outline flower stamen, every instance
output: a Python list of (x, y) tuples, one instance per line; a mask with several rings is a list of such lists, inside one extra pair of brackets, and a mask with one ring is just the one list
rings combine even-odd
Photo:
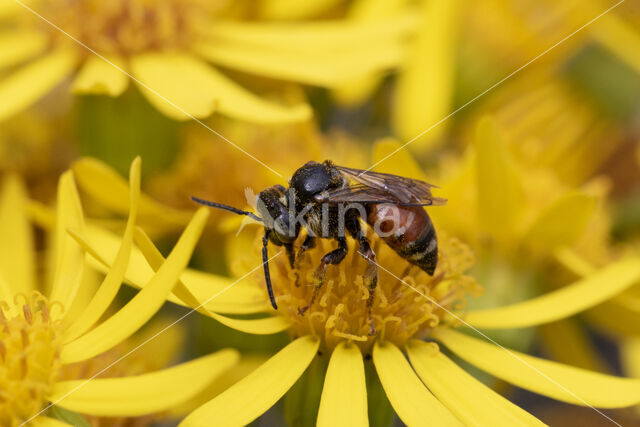
[(52, 320), (49, 314), (52, 306), (43, 295), (35, 291), (29, 296), (17, 293), (13, 299), (16, 304), (12, 306), (5, 301), (0, 301), (0, 355), (1, 359), (0, 370), (0, 425), (16, 426), (30, 418), (40, 410), (45, 402), (45, 396), (58, 378), (62, 364), (59, 356), (63, 344), (62, 335), (62, 322)]

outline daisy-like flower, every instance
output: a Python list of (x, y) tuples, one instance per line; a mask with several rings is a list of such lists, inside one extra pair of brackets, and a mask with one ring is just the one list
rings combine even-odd
[(413, 26), (413, 19), (409, 16), (361, 25), (341, 21), (292, 23), (256, 22), (241, 17), (252, 15), (250, 11), (244, 13), (239, 5), (201, 0), (121, 0), (106, 2), (94, 0), (69, 0), (62, 2), (1, 0), (0, 5), (0, 25), (3, 29), (0, 39), (0, 98), (4, 100), (0, 108), (0, 120), (21, 110), (40, 98), (66, 78), (73, 77), (72, 87), (73, 93), (118, 96), (129, 86), (129, 73), (149, 101), (167, 116), (180, 120), (205, 117), (215, 112), (246, 121), (269, 123), (300, 121), (311, 117), (310, 107), (304, 103), (285, 105), (254, 94), (213, 65), (271, 79), (329, 87), (371, 72), (395, 66), (403, 55), (404, 41)]
[[(458, 331), (461, 325), (491, 329), (508, 329), (534, 326), (570, 316), (609, 298), (640, 280), (640, 265), (634, 258), (613, 263), (562, 289), (515, 305), (484, 310), (463, 310), (467, 293), (475, 294), (478, 290), (475, 280), (466, 273), (474, 261), (470, 249), (457, 239), (440, 232), (440, 260), (434, 276), (429, 276), (408, 264), (374, 235), (370, 235), (381, 271), (372, 312), (376, 328), (375, 336), (370, 335), (366, 303), (368, 291), (362, 280), (367, 263), (353, 250), (341, 264), (328, 269), (326, 281), (315, 304), (302, 316), (297, 310), (308, 303), (313, 291), (311, 284), (314, 271), (325, 253), (332, 248), (330, 242), (322, 241), (313, 249), (307, 251), (298, 271), (292, 271), (285, 256), (271, 252), (271, 272), (279, 310), (264, 318), (242, 319), (232, 315), (264, 312), (268, 304), (260, 263), (256, 262), (260, 246), (259, 236), (236, 242), (232, 267), (243, 283), (201, 272), (189, 272), (182, 275), (184, 287), (198, 292), (176, 294), (171, 300), (201, 308), (228, 326), (250, 333), (269, 334), (286, 330), (292, 341), (254, 371), (187, 416), (181, 426), (245, 425), (259, 417), (280, 399), (301, 377), (314, 359), (327, 366), (318, 407), (318, 425), (369, 425), (369, 412), (368, 385), (375, 370), (387, 398), (402, 421), (409, 425), (497, 425), (540, 425), (539, 421), (475, 379), (438, 348), (443, 346), (461, 358), (494, 376), (523, 388), (569, 403), (606, 408), (624, 407), (640, 402), (640, 381), (604, 375), (515, 352)], [(102, 232), (87, 235), (86, 244), (93, 256), (108, 265), (115, 256), (119, 239)], [(152, 270), (163, 261), (148, 239), (141, 238), (136, 242)], [(208, 292), (200, 286), (206, 281), (218, 286)], [(139, 272), (131, 270), (127, 274), (134, 283)], [(222, 300), (227, 292), (232, 295), (225, 306)], [(242, 293), (248, 297), (244, 304), (238, 298)], [(135, 270), (143, 268), (136, 261)]]
[[(226, 350), (173, 367), (140, 375), (116, 378), (88, 378), (84, 376), (101, 355), (131, 336), (157, 312), (187, 263), (208, 217), (207, 212), (199, 210), (187, 227), (168, 259), (146, 283), (145, 289), (114, 313), (103, 318), (120, 287), (129, 259), (138, 207), (140, 175), (140, 159), (132, 164), (129, 201), (131, 209), (125, 232), (113, 264), (97, 289), (87, 284), (86, 277), (91, 271), (85, 261), (85, 254), (69, 233), (82, 233), (90, 225), (85, 223), (72, 172), (63, 173), (59, 181), (56, 214), (26, 199), (26, 193), (19, 179), (10, 174), (3, 182), (0, 203), (0, 230), (3, 237), (0, 243), (0, 425), (17, 426), (31, 421), (35, 425), (67, 425), (46, 416), (45, 411), (52, 405), (81, 413), (99, 416), (135, 416), (167, 410), (190, 399), (238, 359), (234, 351)], [(51, 272), (46, 286), (38, 286), (34, 243), (27, 212), (52, 231), (53, 247), (49, 261)], [(95, 293), (86, 295), (93, 288)], [(72, 375), (73, 370), (81, 375)]]

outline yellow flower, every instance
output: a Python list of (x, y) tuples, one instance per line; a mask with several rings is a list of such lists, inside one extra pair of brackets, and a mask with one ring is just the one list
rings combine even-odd
[[(63, 366), (58, 381), (74, 380), (93, 377), (100, 378), (114, 378), (147, 374), (167, 367), (178, 360), (182, 353), (188, 333), (185, 325), (181, 323), (175, 323), (175, 319), (169, 316), (162, 316), (158, 318), (154, 318), (137, 333), (116, 346), (103, 353), (88, 360), (74, 363)], [(125, 424), (133, 427), (146, 425), (152, 421), (160, 421), (186, 415), (189, 411), (176, 412), (176, 408), (171, 408), (170, 412), (164, 411), (138, 416), (103, 416), (83, 414), (84, 418), (94, 427), (116, 427)], [(88, 293), (90, 298), (100, 281), (96, 281)], [(214, 381), (216, 385), (220, 382), (219, 378)], [(138, 348), (135, 352), (130, 351), (134, 348)], [(96, 279), (100, 279), (96, 271)], [(237, 370), (235, 366), (230, 372)], [(58, 407), (53, 411), (59, 411)]]
[[(374, 22), (414, 6), (419, 8), (420, 26), (409, 46), (408, 53), (399, 67), (395, 84), (391, 122), (395, 135), (404, 141), (415, 140), (409, 147), (415, 152), (423, 153), (443, 143), (451, 120), (447, 117), (458, 109), (466, 108), (477, 97), (489, 97), (492, 86), (527, 64), (521, 73), (528, 73), (530, 68), (544, 68), (556, 71), (584, 48), (594, 43), (605, 48), (636, 71), (640, 73), (640, 61), (635, 53), (640, 47), (639, 17), (632, 3), (596, 0), (556, 0), (507, 2), (500, 0), (489, 0), (473, 2), (423, 0), (412, 2), (405, 1), (361, 0), (353, 2), (345, 16), (356, 22)], [(344, 104), (358, 104), (367, 99), (382, 80), (380, 74), (359, 79), (334, 91), (335, 99)]]
[[(187, 263), (208, 216), (206, 211), (197, 212), (169, 257), (157, 274), (144, 283), (146, 288), (121, 308), (101, 321), (121, 285), (129, 259), (138, 207), (140, 176), (140, 159), (132, 164), (129, 200), (131, 209), (126, 229), (112, 268), (108, 269), (101, 284), (94, 288), (87, 280), (92, 270), (86, 265), (84, 252), (69, 233), (83, 233), (94, 226), (85, 223), (72, 172), (65, 172), (59, 180), (57, 206), (55, 215), (35, 202), (28, 202), (21, 180), (11, 175), (5, 179), (0, 198), (0, 290), (0, 425), (17, 426), (32, 420), (38, 425), (66, 425), (43, 414), (51, 405), (90, 415), (103, 416), (135, 416), (163, 411), (189, 400), (237, 360), (237, 353), (227, 350), (166, 369), (140, 375), (117, 378), (87, 378), (68, 380), (70, 365), (84, 362), (86, 369), (99, 357), (135, 333), (156, 313)], [(52, 231), (53, 246), (49, 258), (50, 274), (46, 286), (38, 286), (36, 251), (27, 212)]]
[(490, 115), (503, 134), (505, 142), (518, 164), (529, 170), (547, 170), (561, 181), (560, 185), (579, 186), (591, 179), (616, 152), (622, 144), (624, 139), (619, 124), (601, 110), (584, 94), (576, 90), (567, 76), (548, 70), (537, 68), (504, 84), (502, 88), (497, 88), (488, 100), (467, 121), (468, 126), (463, 131), (466, 140), (471, 140), (476, 130), (475, 125), (480, 117)]
[[(376, 328), (376, 334), (370, 337), (365, 303), (368, 293), (362, 278), (366, 262), (354, 252), (342, 263), (328, 270), (326, 283), (314, 305), (302, 316), (297, 314), (300, 306), (308, 302), (314, 289), (308, 284), (321, 258), (330, 248), (330, 243), (323, 241), (307, 252), (299, 271), (294, 272), (280, 253), (271, 253), (271, 272), (279, 308), (277, 312), (270, 311), (258, 255), (260, 246), (257, 236), (237, 242), (232, 257), (237, 280), (187, 269), (169, 300), (193, 307), (232, 328), (253, 334), (270, 334), (287, 330), (292, 341), (254, 371), (187, 416), (181, 425), (187, 426), (248, 424), (260, 416), (286, 394), (314, 360), (325, 360), (328, 366), (324, 380), (317, 418), (319, 425), (368, 425), (366, 366), (372, 365), (393, 408), (405, 424), (422, 425), (427, 420), (436, 425), (541, 424), (538, 420), (481, 383), (467, 373), (438, 348), (442, 345), (459, 357), (496, 377), (523, 388), (569, 403), (607, 408), (630, 406), (640, 402), (640, 381), (604, 375), (515, 352), (455, 330), (463, 324), (474, 328), (507, 329), (530, 327), (565, 318), (595, 305), (628, 288), (640, 279), (640, 264), (633, 258), (613, 263), (562, 289), (514, 305), (483, 310), (464, 310), (465, 294), (477, 290), (474, 279), (465, 273), (473, 261), (470, 250), (457, 239), (440, 233), (441, 246), (440, 261), (433, 277), (407, 264), (375, 236), (370, 236), (379, 261), (380, 276), (372, 313)], [(163, 259), (147, 237), (140, 235), (133, 253), (135, 261), (125, 276), (136, 286), (162, 264)], [(108, 266), (116, 255), (119, 238), (103, 233), (87, 233), (85, 245), (94, 258)], [(268, 312), (267, 317), (249, 318), (235, 316)], [(411, 164), (402, 164), (408, 174)], [(301, 278), (300, 286), (296, 286), (296, 275)]]
[(364, 25), (338, 21), (280, 24), (276, 22), (254, 22), (241, 17), (251, 15), (250, 7), (245, 13), (239, 5), (201, 0), (119, 0), (107, 2), (96, 0), (68, 0), (61, 2), (0, 0), (0, 24), (6, 30), (0, 37), (0, 70), (4, 71), (0, 86), (0, 121), (32, 104), (69, 76), (73, 76), (72, 89), (73, 93), (118, 96), (128, 88), (130, 74), (142, 92), (155, 107), (173, 119), (202, 118), (215, 112), (246, 121), (269, 123), (300, 121), (310, 117), (311, 111), (307, 104), (283, 105), (253, 93), (211, 64), (261, 77), (328, 87), (374, 71), (396, 66), (402, 54), (404, 40), (413, 26), (412, 18), (407, 16)]

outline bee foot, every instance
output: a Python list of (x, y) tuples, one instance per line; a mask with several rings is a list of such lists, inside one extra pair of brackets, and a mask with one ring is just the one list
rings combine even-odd
[(312, 306), (310, 305), (308, 305), (304, 307), (298, 307), (298, 314), (302, 316), (304, 315), (307, 310)]
[(376, 334), (376, 330), (374, 324), (373, 326), (373, 322), (370, 322), (369, 329), (369, 336), (375, 336)]
[(295, 274), (295, 279), (294, 283), (295, 287), (300, 287), (300, 276), (298, 272), (297, 271), (293, 274)]

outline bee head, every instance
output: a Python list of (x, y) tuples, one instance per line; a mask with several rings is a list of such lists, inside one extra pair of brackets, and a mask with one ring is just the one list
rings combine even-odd
[(257, 200), (256, 208), (261, 217), (265, 227), (273, 231), (271, 234), (273, 243), (278, 244), (286, 244), (294, 242), (298, 235), (300, 230), (300, 225), (290, 226), (290, 214), (287, 205), (286, 189), (279, 185), (270, 187), (259, 193)]

